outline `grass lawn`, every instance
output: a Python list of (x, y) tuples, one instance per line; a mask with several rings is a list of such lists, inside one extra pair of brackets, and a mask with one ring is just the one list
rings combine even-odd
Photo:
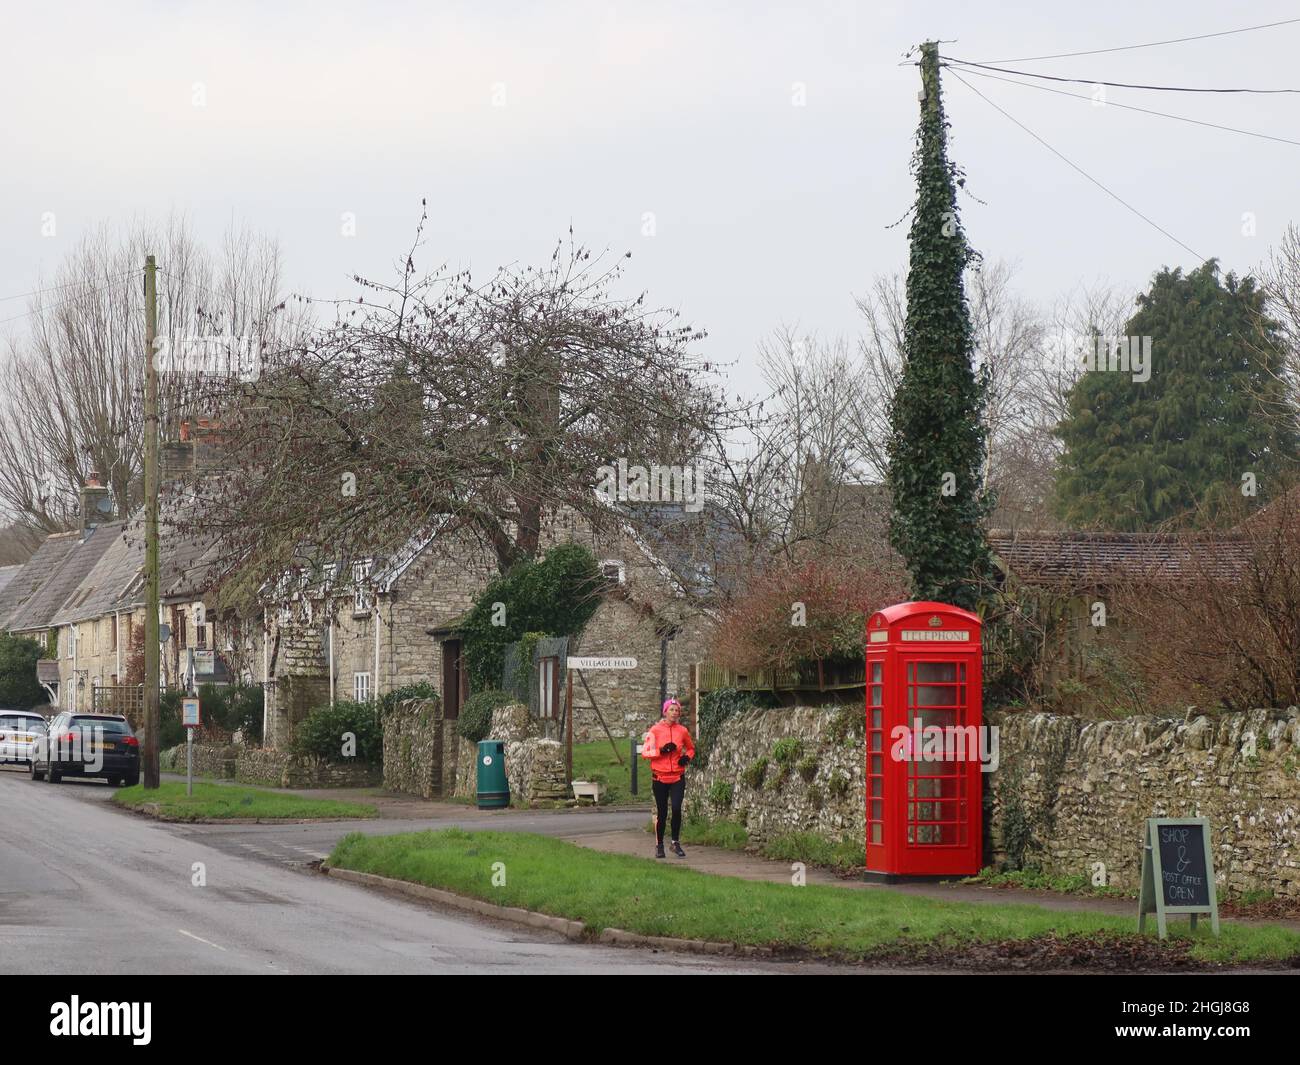
[[(818, 885), (798, 887), (700, 873), (681, 866), (665, 866), (650, 859), (602, 853), (534, 834), (445, 830), (372, 837), (351, 833), (338, 843), (328, 864), (434, 886), (493, 902), (583, 921), (592, 929), (615, 927), (641, 933), (760, 945), (798, 947), (855, 960), (901, 944), (996, 942), (1040, 936), (1102, 933), (1135, 935), (1135, 919), (1088, 912), (1055, 911), (1033, 906), (947, 902), (886, 891), (861, 891)], [(1222, 936), (1214, 940), (1206, 924), (1198, 932), (1190, 952), (1199, 960), (1230, 962), (1277, 960), (1300, 955), (1300, 935), (1275, 926), (1222, 925)], [(494, 863), (504, 863), (505, 884), (493, 887)], [(1176, 921), (1171, 936), (1188, 935)]]
[(134, 809), (149, 803), (157, 803), (162, 816), (183, 819), (261, 818), (266, 819), (339, 818), (368, 818), (377, 816), (377, 809), (370, 805), (330, 800), (307, 799), (286, 793), (236, 785), (195, 782), (192, 797), (187, 796), (185, 782), (164, 781), (156, 791), (146, 791), (142, 784), (117, 790), (113, 797), (113, 802)]
[(652, 801), (649, 761), (641, 758), (638, 770), (639, 796), (631, 795), (630, 741), (625, 737), (615, 739), (623, 761), (621, 766), (608, 739), (582, 744), (575, 743), (573, 750), (573, 779), (601, 781), (608, 786), (602, 804), (640, 804)]

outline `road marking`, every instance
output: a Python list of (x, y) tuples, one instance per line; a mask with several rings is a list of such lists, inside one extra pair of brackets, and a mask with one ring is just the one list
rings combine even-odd
[(176, 929), (179, 933), (193, 939), (222, 951), (225, 952), (226, 948), (220, 946), (207, 940), (192, 934), (182, 929)]

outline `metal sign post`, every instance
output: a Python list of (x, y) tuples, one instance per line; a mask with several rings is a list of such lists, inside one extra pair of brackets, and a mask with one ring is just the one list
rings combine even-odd
[(192, 761), (193, 736), (195, 731), (200, 725), (200, 700), (196, 698), (185, 698), (182, 703), (183, 723), (186, 730), (187, 740), (187, 796), (192, 797), (193, 772)]

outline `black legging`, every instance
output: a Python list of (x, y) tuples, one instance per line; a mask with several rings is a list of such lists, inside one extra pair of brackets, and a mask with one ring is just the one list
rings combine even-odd
[(670, 784), (653, 779), (652, 788), (657, 810), (656, 832), (658, 844), (662, 847), (669, 799), (671, 796), (672, 804), (671, 839), (675, 842), (679, 840), (685, 783), (685, 775)]

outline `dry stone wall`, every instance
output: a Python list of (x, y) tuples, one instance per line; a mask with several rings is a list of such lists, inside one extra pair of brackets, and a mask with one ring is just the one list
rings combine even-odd
[(1222, 890), (1233, 893), (1264, 889), (1277, 896), (1300, 897), (1300, 708), (1260, 709), (1214, 717), (1161, 718), (1139, 717), (1103, 722), (1042, 714), (1009, 714), (990, 718), (999, 725), (1000, 767), (986, 787), (986, 807), (992, 857), (1003, 863), (1032, 865), (1056, 875), (1093, 875), (1104, 870), (1108, 884), (1133, 892), (1138, 888), (1142, 831), (1147, 817), (1206, 817), (1210, 822), (1216, 876)]
[[(1044, 714), (990, 714), (988, 723), (998, 725), (998, 769), (984, 775), (985, 861), (989, 865), (1034, 867), (1055, 876), (1104, 876), (1108, 886), (1137, 892), (1144, 819), (1151, 817), (1206, 817), (1210, 823), (1217, 880), (1224, 895), (1263, 890), (1280, 897), (1300, 897), (1300, 709), (1294, 708), (1181, 718), (1136, 717), (1104, 722)], [(787, 708), (748, 711), (727, 719), (706, 765), (688, 774), (686, 803), (711, 816), (741, 820), (756, 842), (791, 832), (815, 832), (829, 839), (864, 837), (864, 755), (861, 709), (851, 705), (841, 709)], [(777, 745), (797, 739), (802, 747), (782, 771)]]
[[(563, 801), (569, 797), (564, 744), (541, 736), (541, 722), (530, 715), (526, 706), (514, 704), (494, 710), (488, 739), (505, 742), (505, 767), (512, 801), (520, 800), (530, 804), (551, 801)], [(454, 794), (460, 797), (475, 797), (477, 793), (477, 745), (461, 739), (459, 747)]]
[[(759, 842), (792, 832), (814, 832), (834, 841), (845, 837), (864, 838), (864, 712), (855, 705), (836, 708), (785, 708), (747, 711), (734, 715), (725, 722), (704, 767), (688, 773), (686, 802), (707, 815), (743, 821), (752, 841)], [(791, 754), (791, 740), (799, 742), (798, 752)], [(758, 771), (765, 758), (765, 770)]]
[(413, 699), (401, 701), (386, 714), (383, 721), (383, 783), (387, 789), (434, 799), (444, 793), (443, 769), (449, 724), (454, 737), (454, 722), (444, 722), (440, 701), (436, 699)]

